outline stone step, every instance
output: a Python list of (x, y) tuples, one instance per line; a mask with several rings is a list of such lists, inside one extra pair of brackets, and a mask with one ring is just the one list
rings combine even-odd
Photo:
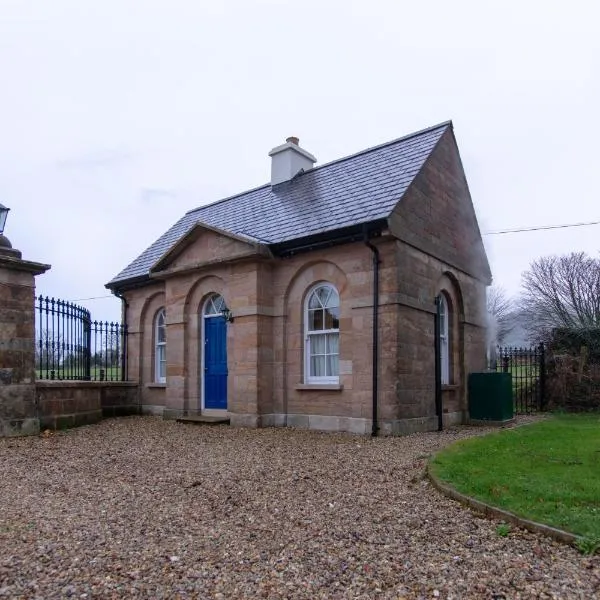
[(191, 416), (185, 416), (177, 418), (176, 421), (182, 423), (206, 424), (211, 425), (229, 425), (230, 421), (229, 417), (212, 416), (204, 415), (195, 415)]

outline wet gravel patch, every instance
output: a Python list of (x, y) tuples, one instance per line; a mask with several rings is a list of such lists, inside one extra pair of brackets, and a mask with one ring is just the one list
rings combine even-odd
[(482, 433), (483, 428), (464, 428), (397, 438), (371, 438), (280, 429), (251, 430), (180, 424), (149, 416), (107, 420), (94, 426), (33, 438), (0, 440), (0, 598), (499, 598), (600, 598), (600, 557), (582, 557), (576, 550), (544, 537), (514, 528), (506, 538), (496, 533), (497, 522), (485, 519), (438, 493), (424, 476), (427, 459), (434, 452), (457, 439)]

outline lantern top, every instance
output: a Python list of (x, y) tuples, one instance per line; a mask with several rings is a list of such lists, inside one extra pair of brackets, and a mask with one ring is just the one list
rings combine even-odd
[(0, 235), (2, 235), (3, 234), (6, 221), (8, 213), (10, 209), (2, 204), (0, 202)]

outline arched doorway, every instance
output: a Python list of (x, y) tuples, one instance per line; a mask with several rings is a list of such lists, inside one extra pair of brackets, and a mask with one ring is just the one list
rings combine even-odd
[(203, 410), (227, 410), (227, 346), (226, 321), (222, 311), (227, 308), (223, 297), (217, 294), (212, 294), (205, 302), (202, 313), (202, 329), (200, 353), (202, 357), (201, 372), (201, 394)]

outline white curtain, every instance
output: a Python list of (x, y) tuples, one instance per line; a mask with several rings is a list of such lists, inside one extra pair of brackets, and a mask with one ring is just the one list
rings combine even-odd
[(310, 335), (310, 375), (313, 377), (337, 377), (339, 374), (339, 333), (331, 333), (333, 334)]

